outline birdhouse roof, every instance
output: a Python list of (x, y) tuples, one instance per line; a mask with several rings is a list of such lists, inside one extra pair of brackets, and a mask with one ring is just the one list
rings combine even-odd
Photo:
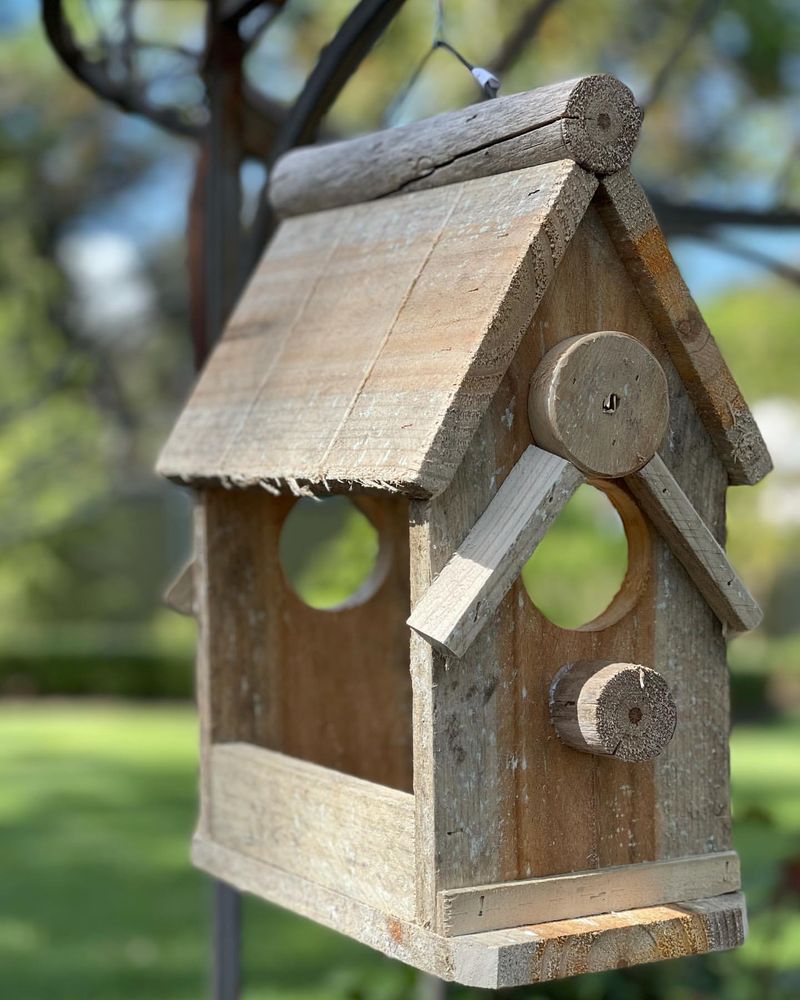
[(163, 450), (157, 467), (162, 474), (182, 482), (265, 487), (276, 491), (381, 490), (423, 497), (439, 494), (451, 481), (487, 407), (503, 377), (577, 227), (593, 198), (734, 482), (755, 482), (769, 470), (769, 458), (751, 415), (676, 268), (641, 189), (624, 169), (601, 181), (572, 160), (562, 160), (314, 212), (284, 220), (263, 257)]

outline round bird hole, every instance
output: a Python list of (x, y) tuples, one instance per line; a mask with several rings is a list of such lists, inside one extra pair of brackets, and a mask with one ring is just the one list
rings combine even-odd
[(302, 498), (294, 504), (283, 524), (279, 541), (279, 558), (285, 578), (296, 595), (310, 607), (322, 610), (339, 610), (362, 603), (374, 593), (382, 579), (379, 534), (369, 518), (347, 497), (337, 496), (323, 499)]
[(579, 487), (560, 513), (522, 571), (522, 580), (528, 595), (540, 612), (556, 625), (564, 629), (599, 628), (611, 623), (610, 612), (619, 610), (621, 616), (629, 603), (624, 599), (635, 600), (637, 586), (624, 587), (629, 567), (628, 537), (618, 510), (604, 490), (586, 484)]

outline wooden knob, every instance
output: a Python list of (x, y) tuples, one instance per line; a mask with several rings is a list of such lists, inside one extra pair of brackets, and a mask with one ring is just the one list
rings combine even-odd
[(555, 677), (550, 692), (551, 719), (561, 740), (573, 748), (589, 753), (612, 756), (620, 760), (632, 762), (649, 760), (659, 755), (671, 740), (676, 727), (677, 710), (667, 683), (656, 670), (636, 664), (601, 661), (581, 661), (564, 666)]
[(653, 457), (665, 434), (669, 415), (668, 385), (664, 371), (652, 353), (636, 339), (620, 332), (602, 331), (566, 339), (546, 354), (532, 378), (529, 397), (529, 419), (536, 444), (567, 459), (587, 474), (603, 478), (623, 477), (640, 469)]

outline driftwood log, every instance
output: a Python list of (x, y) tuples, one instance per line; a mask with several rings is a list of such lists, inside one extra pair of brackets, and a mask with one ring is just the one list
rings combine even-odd
[(285, 154), (275, 165), (270, 184), (270, 200), (279, 216), (298, 215), (495, 174), (569, 158), (591, 172), (605, 176), (628, 165), (639, 134), (641, 114), (628, 87), (609, 75), (593, 75), (501, 98), (406, 125), (331, 144), (298, 149)]

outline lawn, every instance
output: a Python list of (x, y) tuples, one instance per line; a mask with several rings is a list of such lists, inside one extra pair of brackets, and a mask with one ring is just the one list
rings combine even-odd
[[(191, 1000), (207, 996), (209, 886), (204, 878), (189, 868), (187, 853), (194, 812), (195, 720), (191, 708), (129, 706), (117, 703), (38, 703), (0, 704), (0, 995), (18, 1000)], [(574, 997), (578, 1000), (662, 996), (671, 1000), (716, 996), (729, 1000), (788, 998), (800, 995), (800, 918), (796, 913), (800, 860), (800, 726), (743, 727), (734, 733), (733, 756), (737, 846), (742, 855), (752, 917), (751, 939), (743, 950), (698, 964), (695, 960), (652, 967), (646, 972), (582, 978), (573, 984), (535, 991), (536, 997)], [(410, 996), (414, 976), (401, 966), (335, 934), (250, 899), (245, 910), (246, 1000), (371, 998), (387, 1000)]]

